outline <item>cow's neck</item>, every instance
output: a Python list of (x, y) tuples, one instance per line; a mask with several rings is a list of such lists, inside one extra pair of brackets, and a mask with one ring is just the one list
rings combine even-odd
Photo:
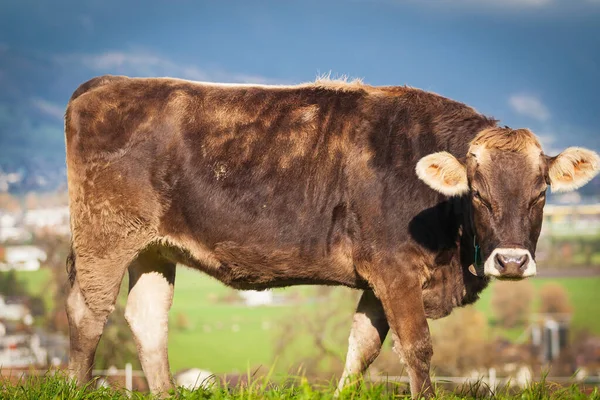
[(458, 240), (459, 246), (459, 257), (462, 269), (464, 283), (466, 289), (465, 304), (472, 303), (478, 299), (478, 295), (488, 284), (490, 278), (475, 276), (469, 271), (469, 267), (476, 263), (477, 256), (475, 247), (477, 243), (476, 233), (474, 227), (472, 207), (470, 199), (467, 195), (462, 197), (455, 199), (455, 205), (458, 209), (457, 216), (461, 222), (461, 229), (459, 229), (459, 236)]
[(448, 315), (454, 307), (472, 303), (478, 299), (478, 295), (487, 285), (489, 279), (475, 276), (468, 269), (473, 262), (475, 253), (473, 243), (474, 236), (471, 224), (466, 222), (470, 219), (470, 208), (465, 206), (465, 199), (452, 198), (441, 202), (419, 213), (411, 222), (409, 228), (412, 238), (428, 255), (429, 265), (423, 272), (423, 297), (426, 314), (429, 318), (438, 318)]

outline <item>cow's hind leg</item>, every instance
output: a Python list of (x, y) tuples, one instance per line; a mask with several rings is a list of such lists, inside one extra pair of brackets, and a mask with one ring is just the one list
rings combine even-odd
[(168, 335), (168, 313), (172, 303), (174, 289), (175, 271), (175, 264), (161, 257), (156, 249), (149, 249), (139, 256), (129, 267), (129, 295), (125, 313), (125, 317), (129, 324), (136, 342), (141, 363), (152, 393), (165, 395), (173, 386), (170, 374), (167, 349)]
[(120, 252), (116, 251), (105, 257), (99, 257), (88, 255), (75, 254), (73, 249), (69, 257), (68, 266), (71, 283), (71, 289), (67, 299), (66, 309), (69, 323), (70, 339), (69, 374), (76, 379), (78, 383), (84, 384), (91, 379), (95, 352), (106, 322), (114, 307), (124, 273), (131, 256), (130, 252)]
[(350, 379), (362, 376), (362, 375), (379, 354), (383, 342), (389, 330), (389, 326), (382, 305), (373, 292), (369, 290), (363, 293), (359, 302), (353, 321), (351, 332), (349, 338), (349, 345), (344, 370), (338, 386), (338, 393), (347, 385), (351, 383)]

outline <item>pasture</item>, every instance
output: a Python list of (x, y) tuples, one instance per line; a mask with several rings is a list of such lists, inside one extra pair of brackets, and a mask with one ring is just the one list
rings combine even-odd
[[(278, 331), (274, 329), (277, 319), (314, 308), (315, 304), (288, 305), (250, 308), (240, 305), (214, 304), (209, 300), (211, 296), (222, 294), (226, 289), (221, 283), (195, 271), (184, 268), (178, 268), (174, 303), (171, 312), (171, 321), (175, 320), (177, 313), (184, 313), (190, 320), (190, 330), (178, 331), (171, 323), (169, 350), (172, 369), (200, 366), (216, 373), (220, 372), (243, 371), (249, 366), (265, 365), (269, 366), (274, 362), (273, 342)], [(572, 324), (575, 329), (587, 329), (596, 334), (600, 334), (600, 322), (589, 315), (600, 315), (600, 304), (597, 300), (597, 289), (600, 285), (600, 277), (578, 277), (576, 278), (535, 278), (531, 280), (536, 289), (549, 282), (558, 282), (567, 290), (574, 309)], [(492, 319), (491, 296), (492, 292), (491, 287), (483, 292), (475, 307)], [(347, 342), (343, 340), (337, 349), (341, 356), (345, 355)], [(203, 325), (220, 326), (210, 332), (204, 332)], [(350, 328), (353, 309), (348, 309), (348, 334)], [(302, 290), (307, 288), (277, 289), (277, 292)], [(302, 352), (302, 346), (289, 345), (298, 348), (293, 351)], [(239, 325), (239, 332), (230, 329), (235, 325)], [(346, 291), (351, 295), (351, 289), (339, 288), (340, 291)], [(262, 329), (265, 322), (270, 325), (270, 329)], [(509, 332), (507, 336), (515, 337), (514, 333)], [(538, 304), (536, 299), (534, 310)]]
[[(281, 333), (278, 324), (284, 318), (289, 319), (295, 315), (309, 315), (316, 312), (319, 304), (309, 301), (271, 306), (248, 307), (239, 303), (228, 304), (217, 300), (234, 292), (219, 282), (203, 274), (184, 267), (178, 267), (174, 301), (170, 316), (169, 353), (172, 371), (193, 367), (210, 370), (215, 373), (241, 373), (259, 366), (269, 368), (274, 365), (277, 372), (286, 372), (288, 366), (278, 361), (274, 351), (274, 344)], [(600, 285), (600, 277), (574, 277), (570, 278), (532, 278), (531, 282), (537, 290), (547, 282), (557, 282), (565, 287), (574, 309), (572, 323), (573, 329), (585, 329), (600, 336), (600, 320), (589, 317), (600, 315), (600, 304), (597, 300), (597, 289)], [(47, 282), (50, 277), (49, 271), (43, 269), (35, 272), (24, 272), (17, 274), (27, 285), (32, 294), (46, 293), (45, 300), (50, 301)], [(492, 319), (491, 303), (492, 287), (483, 292), (475, 307)], [(310, 298), (316, 290), (312, 287), (295, 287), (275, 290), (277, 294), (299, 293), (305, 298)], [(306, 343), (290, 343), (289, 355), (306, 353)], [(346, 340), (331, 344), (341, 358), (346, 354)], [(347, 326), (342, 335), (345, 339), (350, 328), (353, 305), (349, 302), (347, 313)], [(515, 339), (522, 333), (522, 329), (504, 332), (504, 336)], [(352, 290), (345, 288), (336, 288), (342, 296), (352, 296)], [(532, 308), (536, 308), (537, 298)], [(186, 324), (179, 323), (182, 318)], [(299, 319), (298, 324), (304, 323)]]

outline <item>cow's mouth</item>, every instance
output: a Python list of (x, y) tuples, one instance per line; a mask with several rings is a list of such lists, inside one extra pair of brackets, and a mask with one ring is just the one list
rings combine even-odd
[(518, 276), (504, 276), (500, 275), (502, 276), (496, 276), (497, 281), (498, 280), (505, 281), (520, 281), (525, 279), (528, 277)]

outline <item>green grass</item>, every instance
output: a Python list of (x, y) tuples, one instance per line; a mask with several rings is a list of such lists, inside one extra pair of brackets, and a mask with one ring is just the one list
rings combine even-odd
[[(192, 391), (181, 388), (173, 392), (168, 398), (196, 400), (250, 400), (273, 399), (306, 400), (325, 400), (334, 398), (335, 384), (328, 382), (321, 384), (311, 384), (303, 377), (289, 378), (281, 384), (272, 383), (269, 377), (250, 379), (249, 385), (233, 388), (216, 386), (212, 388)], [(5, 399), (49, 400), (54, 399), (92, 400), (97, 399), (115, 400), (136, 399), (154, 399), (155, 397), (141, 393), (109, 388), (94, 389), (92, 384), (80, 389), (60, 374), (26, 378), (15, 383), (0, 380), (0, 398)], [(600, 400), (600, 391), (596, 388), (582, 388), (575, 385), (564, 387), (543, 381), (538, 383), (534, 383), (523, 389), (500, 388), (491, 395), (483, 383), (473, 384), (452, 392), (437, 388), (435, 399), (453, 400), (466, 399), (533, 400), (550, 399), (554, 400), (581, 399)], [(384, 384), (372, 384), (363, 382), (356, 388), (348, 387), (340, 393), (339, 400), (386, 399), (410, 399), (406, 393), (406, 385), (390, 383)]]

